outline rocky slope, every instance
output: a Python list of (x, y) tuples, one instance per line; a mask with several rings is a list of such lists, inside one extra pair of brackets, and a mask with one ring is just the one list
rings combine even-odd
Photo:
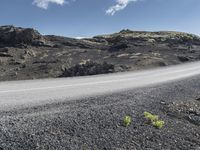
[(11, 26), (0, 26), (0, 81), (11, 80), (31, 79), (40, 78), (49, 78), (86, 75), (124, 71), (143, 69), (164, 66), (198, 60), (200, 59), (200, 39), (198, 36), (190, 34), (177, 32), (169, 32), (165, 31), (161, 32), (148, 32), (123, 30), (118, 33), (107, 35), (96, 36), (92, 38), (80, 39), (76, 39), (50, 35), (42, 35), (37, 31), (33, 29), (28, 29)]

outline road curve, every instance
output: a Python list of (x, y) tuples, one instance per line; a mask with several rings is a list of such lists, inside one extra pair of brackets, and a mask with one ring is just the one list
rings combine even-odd
[(133, 72), (128, 72), (102, 75), (83, 77), (64, 78), (58, 79), (31, 80), (22, 81), (0, 82), (0, 106), (1, 110), (5, 109), (9, 109), (26, 106), (25, 107), (50, 103), (61, 101), (68, 99), (72, 100), (77, 98), (96, 95), (109, 93), (121, 91), (130, 89), (134, 88), (143, 87), (149, 86), (155, 84), (160, 84), (177, 80), (181, 80), (187, 78), (198, 75), (200, 74), (200, 62), (194, 62), (185, 64), (150, 70)]

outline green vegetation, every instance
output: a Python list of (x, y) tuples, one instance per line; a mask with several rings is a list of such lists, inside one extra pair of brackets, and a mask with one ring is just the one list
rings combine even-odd
[(153, 122), (152, 125), (157, 128), (160, 129), (164, 126), (164, 121), (160, 120)]
[(152, 122), (158, 121), (158, 116), (156, 115), (154, 115), (148, 112), (144, 112), (144, 115), (146, 119)]
[(126, 127), (130, 125), (132, 121), (132, 118), (129, 116), (125, 116), (123, 120), (123, 122)]
[(158, 115), (155, 115), (148, 112), (144, 112), (144, 115), (146, 119), (147, 119), (149, 123), (153, 125), (155, 127), (159, 129), (161, 129), (164, 125), (164, 121), (160, 120)]

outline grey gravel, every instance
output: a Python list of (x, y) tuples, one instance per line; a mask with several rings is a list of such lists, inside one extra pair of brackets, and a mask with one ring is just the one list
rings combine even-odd
[[(187, 111), (176, 111), (176, 104), (183, 103), (195, 103), (195, 106), (199, 104), (198, 97), (200, 97), (200, 77), (194, 77), (189, 79), (150, 87), (131, 90), (118, 93), (106, 94), (108, 95), (78, 99), (74, 101), (69, 100), (63, 103), (55, 103), (31, 108), (17, 109), (9, 111), (0, 111), (0, 149), (18, 150), (39, 149), (62, 150), (91, 150), (95, 149), (106, 150), (124, 150), (128, 149), (133, 150), (178, 150), (196, 150), (200, 149), (200, 126), (182, 116), (192, 115), (187, 113)], [(165, 126), (161, 129), (157, 129), (146, 123), (142, 113), (146, 111), (159, 115), (161, 119), (165, 121)], [(122, 120), (125, 115), (130, 115), (133, 121), (130, 126), (124, 127)], [(197, 118), (198, 114), (193, 114)]]

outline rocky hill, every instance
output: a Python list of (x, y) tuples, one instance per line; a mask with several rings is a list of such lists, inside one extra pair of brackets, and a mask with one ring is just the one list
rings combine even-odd
[(195, 61), (200, 59), (200, 37), (190, 34), (178, 32), (171, 32), (167, 31), (159, 32), (149, 32), (125, 30), (113, 34), (96, 36), (92, 38), (80, 39), (69, 38), (51, 35), (42, 35), (37, 31), (33, 29), (10, 26), (0, 26), (0, 81), (11, 80), (31, 79), (42, 78), (49, 78), (74, 76), (93, 75), (103, 73), (107, 73), (143, 69), (178, 64), (191, 61)]

